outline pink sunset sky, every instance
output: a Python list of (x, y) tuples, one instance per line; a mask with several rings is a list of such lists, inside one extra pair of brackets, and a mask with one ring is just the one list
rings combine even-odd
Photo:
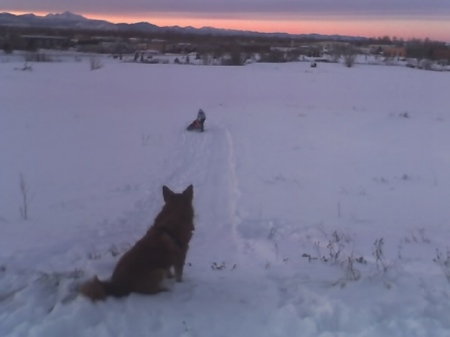
[(263, 32), (284, 32), (294, 34), (308, 34), (312, 33), (375, 37), (386, 36), (402, 38), (429, 38), (442, 41), (450, 42), (450, 0), (279, 0), (154, 0), (150, 1), (138, 0), (98, 0), (94, 1), (84, 0), (2, 0), (0, 4), (0, 12), (9, 12), (15, 14), (33, 13), (39, 15), (69, 11), (93, 19), (105, 20), (116, 23), (121, 22), (131, 23), (144, 21), (161, 26), (190, 26), (198, 28), (206, 26), (230, 29), (249, 30)]

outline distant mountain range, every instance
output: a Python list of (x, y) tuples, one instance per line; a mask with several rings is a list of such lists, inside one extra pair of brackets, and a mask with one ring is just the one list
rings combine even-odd
[(172, 26), (168, 27), (162, 27), (146, 22), (142, 22), (130, 24), (126, 23), (120, 23), (116, 24), (102, 20), (94, 20), (86, 18), (80, 15), (68, 12), (57, 14), (49, 14), (45, 16), (39, 16), (32, 14), (16, 15), (9, 13), (0, 13), (0, 26), (23, 27), (70, 29), (101, 30), (108, 31), (132, 31), (149, 32), (153, 33), (170, 31), (185, 34), (202, 34), (223, 35), (221, 36), (229, 35), (277, 37), (286, 38), (304, 38), (321, 40), (326, 39), (352, 41), (366, 39), (359, 37), (336, 35), (306, 34), (270, 33), (265, 33), (250, 31), (222, 29), (210, 27), (204, 27), (200, 28)]

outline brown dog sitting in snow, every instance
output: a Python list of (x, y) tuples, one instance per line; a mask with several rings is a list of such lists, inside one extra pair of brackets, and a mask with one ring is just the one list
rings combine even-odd
[(171, 276), (171, 268), (174, 268), (176, 280), (181, 283), (185, 260), (194, 228), (193, 220), (194, 216), (194, 210), (192, 205), (193, 197), (193, 186), (189, 185), (183, 193), (175, 193), (163, 185), (163, 195), (165, 203), (161, 211), (156, 217), (153, 225), (141, 239), (127, 252), (122, 256), (114, 270), (111, 279), (107, 281), (101, 281), (96, 277), (83, 285), (80, 289), (80, 293), (94, 301), (104, 299), (108, 296), (122, 297), (134, 292), (144, 294), (152, 294), (167, 290), (162, 285), (163, 279), (167, 276)]

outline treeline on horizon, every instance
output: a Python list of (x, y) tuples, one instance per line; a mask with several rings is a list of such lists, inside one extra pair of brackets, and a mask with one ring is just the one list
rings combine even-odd
[(444, 50), (450, 50), (450, 46), (444, 42), (427, 39), (412, 38), (406, 39), (388, 36), (367, 38), (335, 38), (323, 35), (323, 38), (282, 34), (257, 34), (253, 35), (241, 34), (199, 33), (176, 31), (169, 29), (164, 29), (154, 32), (143, 31), (138, 29), (118, 30), (103, 30), (60, 28), (30, 27), (22, 27), (0, 26), (0, 41), (3, 51), (10, 51), (24, 48), (20, 42), (21, 36), (30, 35), (55, 36), (67, 38), (67, 40), (88, 40), (94, 38), (107, 38), (119, 41), (127, 41), (132, 38), (147, 41), (157, 39), (166, 41), (170, 43), (190, 43), (194, 45), (202, 46), (251, 46), (264, 48), (271, 47), (288, 47), (295, 43), (311, 44), (318, 42), (345, 42), (357, 47), (361, 48), (373, 45), (388, 45), (407, 48), (408, 57), (434, 59), (433, 51), (437, 49)]

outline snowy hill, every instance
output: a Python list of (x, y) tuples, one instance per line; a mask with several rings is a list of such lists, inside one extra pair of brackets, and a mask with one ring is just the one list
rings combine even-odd
[(45, 16), (38, 16), (33, 14), (15, 15), (8, 13), (0, 13), (0, 25), (6, 26), (23, 27), (67, 28), (111, 30), (117, 30), (117, 25), (101, 20), (94, 20), (88, 19), (80, 15), (74, 14), (70, 12), (59, 13), (54, 14), (52, 13)]
[[(253, 336), (450, 336), (449, 206), (450, 180), (448, 88), (450, 81), (447, 73), (418, 71), (403, 67), (356, 66), (349, 69), (339, 64), (323, 64), (311, 69), (308, 63), (258, 64), (242, 67), (209, 67), (133, 64), (104, 59), (105, 67), (91, 72), (87, 62), (33, 64), (33, 71), (16, 71), (22, 64), (0, 62), (0, 99), (3, 108), (0, 117), (0, 201), (0, 336), (23, 336)], [(161, 190), (163, 183), (178, 191), (193, 183), (196, 229), (188, 255), (184, 283), (166, 282), (171, 291), (153, 296), (133, 295), (94, 304), (76, 294), (76, 288), (94, 275), (108, 279), (119, 257), (146, 231), (163, 204)], [(201, 107), (207, 114), (205, 133), (188, 133), (185, 129)], [(28, 219), (24, 220), (24, 193), (27, 197)]]
[(50, 13), (45, 16), (46, 19), (50, 20), (54, 20), (54, 21), (58, 20), (73, 21), (87, 21), (89, 20), (80, 15), (74, 14), (70, 12), (67, 11), (65, 12), (58, 14), (60, 13), (53, 14), (55, 13)]

